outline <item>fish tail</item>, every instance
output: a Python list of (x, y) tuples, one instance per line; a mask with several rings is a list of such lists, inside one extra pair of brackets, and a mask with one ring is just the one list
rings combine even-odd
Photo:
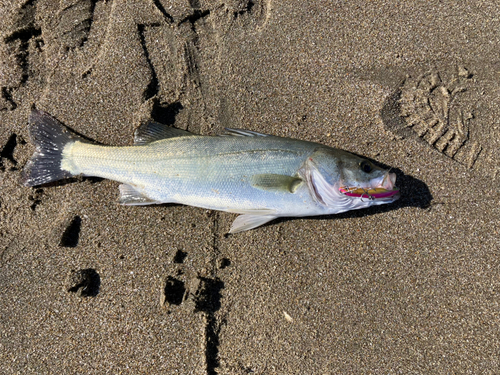
[(61, 164), (63, 157), (63, 150), (68, 143), (76, 141), (83, 141), (80, 137), (70, 131), (62, 124), (44, 111), (33, 109), (29, 118), (29, 129), (30, 137), (36, 148), (33, 155), (24, 168), (22, 174), (22, 183), (26, 186), (33, 186), (40, 185), (59, 180), (73, 176), (71, 173), (61, 168)]

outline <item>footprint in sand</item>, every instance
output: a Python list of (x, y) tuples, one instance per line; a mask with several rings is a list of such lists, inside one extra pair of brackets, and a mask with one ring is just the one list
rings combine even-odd
[[(459, 65), (440, 65), (422, 73), (402, 75), (396, 70), (390, 70), (391, 77), (399, 75), (401, 80), (398, 86), (386, 100), (380, 113), (382, 120), (387, 128), (399, 139), (415, 139), (445, 156), (451, 161), (462, 165), (470, 171), (492, 179), (497, 179), (500, 175), (500, 156), (497, 151), (500, 146), (500, 109), (497, 104), (500, 100), (497, 80), (498, 68), (496, 63), (476, 61), (467, 66)], [(380, 81), (384, 84), (398, 84), (394, 81)]]
[(470, 129), (473, 124), (474, 116), (471, 108), (464, 108), (457, 103), (457, 98), (466, 91), (472, 83), (472, 74), (464, 67), (458, 66), (456, 72), (446, 80), (442, 78), (444, 74), (436, 70), (427, 72), (415, 78), (408, 77), (405, 81), (401, 90), (401, 96), (399, 100), (400, 116), (404, 118), (405, 122), (404, 126), (411, 129), (415, 134), (437, 150), (456, 161), (472, 169), (482, 150), (482, 145), (471, 136)]

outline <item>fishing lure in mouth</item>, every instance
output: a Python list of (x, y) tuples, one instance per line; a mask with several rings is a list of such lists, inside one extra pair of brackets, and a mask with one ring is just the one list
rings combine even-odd
[(400, 192), (397, 190), (389, 190), (382, 188), (371, 188), (371, 189), (352, 187), (342, 187), (338, 190), (347, 196), (354, 197), (373, 199), (386, 198), (393, 196)]

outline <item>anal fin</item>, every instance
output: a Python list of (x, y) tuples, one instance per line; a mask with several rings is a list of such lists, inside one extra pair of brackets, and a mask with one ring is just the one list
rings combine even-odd
[(137, 191), (133, 186), (126, 184), (122, 184), (119, 186), (120, 194), (119, 203), (125, 205), (143, 205), (158, 204), (163, 203), (151, 199)]

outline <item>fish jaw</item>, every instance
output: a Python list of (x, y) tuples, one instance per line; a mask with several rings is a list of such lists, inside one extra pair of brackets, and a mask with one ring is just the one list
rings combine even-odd
[(372, 179), (366, 187), (355, 186), (353, 187), (342, 186), (339, 188), (339, 192), (349, 197), (366, 198), (372, 200), (382, 200), (387, 201), (387, 203), (397, 200), (400, 196), (399, 189), (395, 186), (396, 178), (396, 173), (387, 173), (380, 177)]

